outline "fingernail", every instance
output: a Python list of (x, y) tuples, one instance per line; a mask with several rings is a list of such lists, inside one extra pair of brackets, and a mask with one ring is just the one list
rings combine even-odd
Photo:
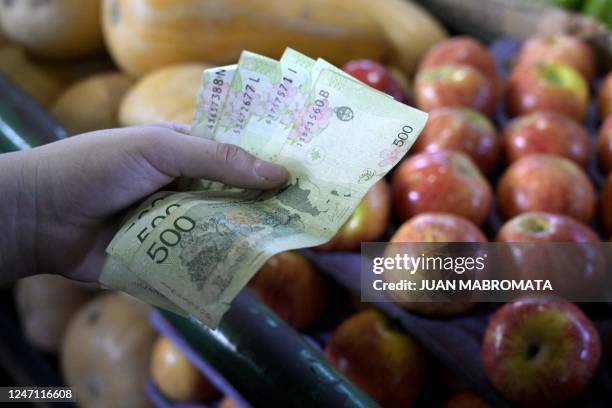
[(261, 160), (257, 160), (255, 164), (255, 172), (259, 177), (268, 181), (279, 182), (287, 179), (288, 173), (283, 167)]

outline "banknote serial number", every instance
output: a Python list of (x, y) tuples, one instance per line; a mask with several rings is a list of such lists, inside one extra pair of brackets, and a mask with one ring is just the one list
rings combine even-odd
[[(254, 85), (247, 83), (244, 90), (242, 94), (242, 103), (240, 108), (238, 112), (238, 118), (234, 127), (233, 132), (239, 135), (244, 128), (246, 124), (248, 116), (255, 98), (256, 92)], [(259, 83), (262, 78), (255, 78), (249, 77), (248, 80), (254, 83)]]
[(402, 147), (410, 137), (410, 136), (414, 131), (413, 127), (409, 125), (404, 125), (406, 126), (403, 126), (401, 131), (398, 133), (396, 138), (394, 139), (393, 144), (394, 145), (398, 147)]
[(328, 101), (329, 96), (329, 92), (324, 90), (320, 90), (317, 97), (309, 108), (309, 110), (307, 113), (306, 119), (303, 125), (303, 130), (300, 132), (298, 146), (302, 147), (302, 143), (309, 143), (312, 137), (311, 135), (313, 128), (319, 120), (321, 114)]
[[(282, 102), (287, 99), (289, 90), (287, 86), (293, 84), (293, 79), (286, 76), (283, 76), (282, 80), (279, 84), (276, 94), (271, 104), (270, 111), (267, 116), (266, 123), (270, 125), (273, 122), (277, 121), (280, 116), (280, 110)], [(294, 74), (298, 72), (290, 68), (287, 70)]]
[(211, 99), (208, 122), (208, 128), (212, 130), (217, 120), (218, 114), (220, 110), (221, 102), (221, 96), (225, 82), (224, 78), (226, 73), (226, 69), (222, 69), (215, 72), (215, 76), (211, 83), (213, 84), (212, 89)]

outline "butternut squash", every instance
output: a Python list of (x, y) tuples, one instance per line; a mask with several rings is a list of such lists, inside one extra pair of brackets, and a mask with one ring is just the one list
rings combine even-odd
[(123, 126), (139, 125), (164, 121), (171, 121), (181, 123), (190, 123), (194, 114), (197, 96), (203, 70), (209, 66), (198, 63), (183, 63), (162, 68), (154, 71), (140, 79), (137, 83), (133, 85), (122, 100), (119, 112), (119, 123)]
[(51, 112), (71, 134), (75, 134), (118, 126), (118, 112), (121, 99), (132, 83), (130, 78), (120, 72), (108, 72), (88, 77), (73, 84), (62, 93), (52, 106)]
[(144, 390), (149, 373), (148, 368), (152, 347), (157, 337), (148, 320), (150, 308), (136, 299), (122, 293), (117, 292), (100, 295), (84, 305), (72, 318), (66, 331), (60, 357), (62, 371), (67, 385), (73, 387), (79, 406), (85, 408), (95, 407), (138, 408), (151, 406)]
[(407, 1), (395, 0), (361, 0), (357, 1), (335, 0), (287, 0), (281, 1), (259, 0), (104, 0), (102, 15), (104, 36), (108, 47), (117, 64), (129, 74), (141, 75), (168, 64), (184, 61), (204, 61), (216, 64), (224, 64), (236, 61), (241, 50), (246, 49), (273, 57), (279, 57), (285, 47), (289, 46), (315, 57), (322, 57), (339, 66), (352, 58), (371, 58), (384, 61), (394, 57), (405, 71), (412, 72), (425, 50), (445, 36), (445, 32), (433, 18), (419, 7)]
[(70, 58), (84, 56), (102, 47), (102, 39), (100, 21), (100, 0), (10, 0), (0, 2), (0, 24), (6, 36), (29, 51), (38, 55), (55, 58)]

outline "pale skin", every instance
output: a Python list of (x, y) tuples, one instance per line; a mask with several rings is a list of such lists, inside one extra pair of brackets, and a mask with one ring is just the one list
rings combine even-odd
[(97, 281), (105, 255), (105, 249), (118, 227), (124, 211), (151, 194), (169, 185), (178, 177), (202, 178), (219, 181), (229, 185), (246, 188), (271, 189), (286, 184), (288, 173), (284, 168), (258, 159), (238, 147), (190, 136), (188, 126), (169, 123), (105, 130), (83, 134), (30, 150), (0, 155), (0, 221), (2, 225), (0, 237), (0, 282), (7, 282), (35, 274), (52, 273), (84, 281)]

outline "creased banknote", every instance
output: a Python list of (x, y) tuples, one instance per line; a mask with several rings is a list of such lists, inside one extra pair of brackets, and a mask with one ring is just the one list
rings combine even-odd
[(387, 173), (405, 154), (423, 128), (427, 115), (360, 83), (323, 60), (315, 61), (292, 50), (287, 50), (279, 62), (244, 52), (236, 69), (224, 67), (226, 78), (234, 75), (224, 100), (219, 100), (221, 115), (209, 122), (210, 107), (205, 98), (211, 98), (208, 83), (214, 83), (215, 70), (205, 73), (194, 122), (194, 131), (199, 136), (239, 145), (257, 156), (284, 165), (290, 172), (289, 184), (277, 191), (261, 191), (199, 187), (182, 193), (162, 192), (146, 200), (130, 214), (107, 249), (109, 256), (100, 280), (105, 286), (125, 290), (151, 303), (178, 313), (191, 315), (212, 327), (216, 326), (234, 298), (267, 259), (278, 252), (321, 244), (330, 239), (343, 224), (372, 185)]

